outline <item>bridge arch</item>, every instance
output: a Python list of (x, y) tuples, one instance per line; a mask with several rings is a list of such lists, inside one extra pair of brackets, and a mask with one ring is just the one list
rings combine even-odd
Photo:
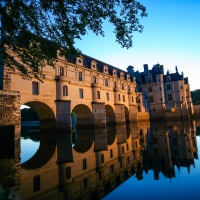
[(55, 130), (56, 126), (56, 120), (55, 115), (52, 109), (45, 103), (38, 101), (30, 101), (23, 104), (24, 105), (31, 107), (37, 114), (40, 120), (40, 128), (42, 129)]
[(112, 125), (116, 123), (115, 118), (115, 113), (113, 108), (111, 108), (113, 107), (109, 105), (105, 105), (106, 115), (106, 124), (108, 125)]
[(75, 116), (76, 120), (76, 126), (79, 127), (88, 127), (92, 125), (93, 125), (93, 117), (92, 113), (90, 109), (87, 105), (81, 104), (76, 105), (72, 110), (72, 112)]

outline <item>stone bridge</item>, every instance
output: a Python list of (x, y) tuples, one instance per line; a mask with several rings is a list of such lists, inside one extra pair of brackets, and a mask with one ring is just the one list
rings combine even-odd
[(119, 123), (123, 123), (144, 120), (149, 120), (149, 115), (145, 110), (141, 94), (136, 92), (136, 83), (133, 77), (132, 77), (126, 72), (86, 56), (84, 57), (78, 57), (72, 61), (69, 61), (59, 56), (55, 67), (46, 65), (42, 70), (43, 76), (42, 82), (36, 79), (24, 79), (16, 72), (12, 72), (4, 66), (2, 91), (0, 89), (0, 113), (1, 117), (0, 122), (0, 126), (9, 125), (20, 125), (20, 105), (26, 105), (34, 109), (38, 115), (41, 123), (41, 128), (48, 129), (67, 130), (71, 128), (71, 116), (76, 114), (77, 126), (105, 126), (106, 124)]

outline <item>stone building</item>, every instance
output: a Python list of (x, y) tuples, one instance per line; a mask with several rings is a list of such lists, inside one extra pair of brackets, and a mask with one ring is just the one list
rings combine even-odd
[[(145, 106), (145, 110), (149, 112), (152, 119), (160, 119), (165, 118), (170, 119), (180, 119), (187, 118), (194, 113), (193, 105), (190, 92), (190, 88), (188, 78), (185, 78), (183, 72), (180, 74), (177, 67), (175, 68), (176, 72), (171, 74), (168, 70), (164, 75), (164, 66), (159, 64), (154, 65), (150, 71), (147, 64), (144, 64), (144, 71), (142, 72), (134, 71), (134, 68), (131, 66), (128, 67), (127, 70), (129, 74), (136, 78), (137, 86), (136, 85), (137, 93), (143, 94), (140, 100), (140, 104), (142, 104), (144, 108)], [(140, 109), (140, 107), (137, 108)], [(139, 106), (139, 101), (138, 104)]]

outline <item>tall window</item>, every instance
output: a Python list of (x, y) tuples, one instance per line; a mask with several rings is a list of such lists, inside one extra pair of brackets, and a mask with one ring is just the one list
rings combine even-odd
[(68, 88), (65, 84), (65, 86), (63, 86), (63, 96), (68, 96)]
[(33, 178), (33, 192), (39, 191), (40, 189), (40, 175), (36, 176)]
[(39, 83), (34, 81), (32, 83), (32, 94), (34, 94), (38, 95), (39, 93)]
[(69, 179), (71, 178), (71, 167), (66, 167), (66, 178)]
[(125, 95), (123, 95), (123, 102), (125, 102)]
[(83, 89), (79, 88), (79, 96), (82, 100), (84, 96), (83, 93)]
[(151, 83), (151, 78), (150, 76), (147, 80), (148, 83)]
[(85, 159), (84, 158), (82, 162), (83, 166), (83, 170), (87, 169), (87, 160)]
[(121, 101), (121, 97), (119, 93), (118, 96), (118, 101)]
[(149, 99), (150, 103), (153, 103), (154, 102), (153, 97), (154, 96), (150, 96)]
[(60, 76), (64, 76), (64, 69), (65, 68), (61, 67), (60, 66), (59, 71)]
[(79, 71), (78, 76), (79, 81), (82, 81), (82, 72), (80, 72)]
[(117, 86), (117, 83), (115, 81), (114, 83), (114, 88), (118, 87)]
[(110, 149), (110, 158), (113, 158), (113, 151), (114, 150)]
[(107, 91), (106, 96), (106, 100), (109, 101), (109, 93)]
[(105, 79), (105, 86), (108, 87), (108, 79)]
[(152, 87), (150, 87), (148, 88), (149, 92), (152, 92)]
[(93, 76), (93, 78), (92, 82), (94, 83), (98, 82), (96, 80), (96, 76)]
[(124, 90), (124, 84), (121, 85), (122, 90)]
[(168, 94), (168, 101), (172, 101), (172, 95), (170, 94)]
[(132, 95), (132, 102), (134, 102), (134, 97)]
[(100, 91), (97, 91), (97, 99), (100, 99)]
[(167, 84), (167, 90), (170, 90), (171, 89), (171, 85), (169, 84)]
[(104, 154), (101, 154), (101, 163), (104, 163)]

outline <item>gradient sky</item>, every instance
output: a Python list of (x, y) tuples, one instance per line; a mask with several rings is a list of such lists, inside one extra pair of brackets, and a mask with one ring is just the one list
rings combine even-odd
[(126, 68), (130, 65), (134, 66), (135, 70), (143, 71), (143, 64), (148, 64), (150, 69), (157, 63), (164, 65), (166, 74), (167, 70), (173, 73), (175, 72), (175, 66), (177, 66), (179, 73), (184, 72), (184, 76), (189, 78), (190, 87), (191, 91), (196, 89), (200, 89), (200, 0), (139, 0), (147, 9), (148, 17), (142, 19), (141, 24), (145, 26), (143, 33), (133, 33), (133, 39), (134, 43), (132, 48), (127, 49), (125, 48), (121, 48), (120, 44), (116, 43), (112, 25), (105, 22), (104, 27), (105, 37), (97, 36), (90, 31), (81, 40), (77, 40), (75, 46), (81, 50), (85, 54), (126, 71)]

